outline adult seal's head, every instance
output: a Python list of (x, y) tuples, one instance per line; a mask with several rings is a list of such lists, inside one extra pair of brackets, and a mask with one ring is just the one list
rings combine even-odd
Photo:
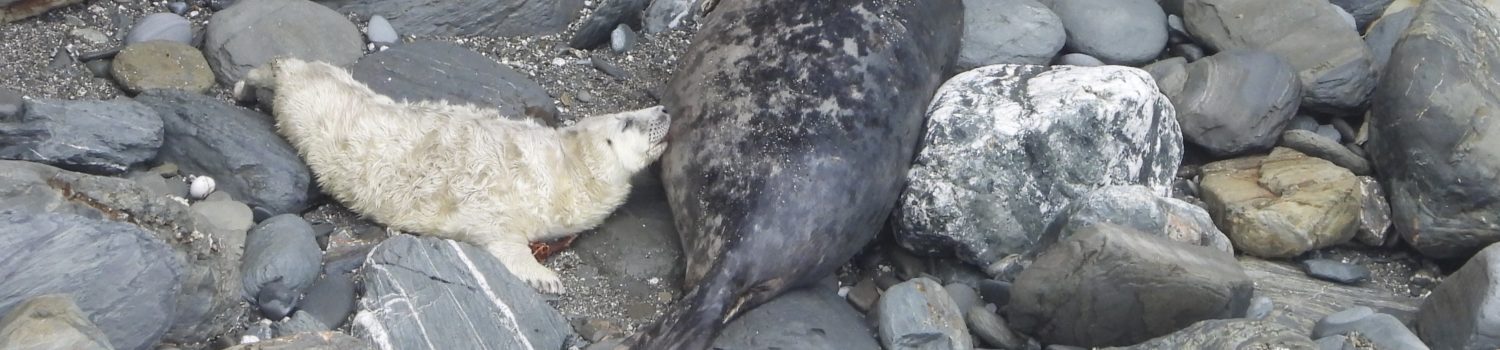
[(704, 349), (728, 321), (792, 288), (804, 286), (829, 275), (872, 239), (894, 206), (917, 144), (927, 103), (956, 57), (962, 26), (962, 6), (959, 0), (722, 0), (704, 22), (662, 99), (674, 118), (670, 145), (662, 160), (662, 177), (687, 256), (687, 293), (655, 324), (626, 342), (636, 349)]

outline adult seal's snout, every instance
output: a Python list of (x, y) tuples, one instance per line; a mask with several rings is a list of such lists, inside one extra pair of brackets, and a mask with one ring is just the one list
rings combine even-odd
[(628, 342), (635, 349), (706, 349), (726, 322), (791, 289), (807, 285), (832, 273), (874, 237), (894, 206), (914, 152), (928, 102), (956, 56), (963, 25), (960, 0), (721, 0), (698, 32), (662, 99), (672, 117), (671, 140), (662, 159), (662, 176), (687, 259), (687, 293), (658, 322)]

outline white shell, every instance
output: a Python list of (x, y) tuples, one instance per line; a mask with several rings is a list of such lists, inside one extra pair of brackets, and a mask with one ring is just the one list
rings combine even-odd
[(192, 179), (190, 185), (190, 196), (197, 201), (205, 198), (215, 190), (215, 182), (213, 178), (206, 176), (197, 176)]

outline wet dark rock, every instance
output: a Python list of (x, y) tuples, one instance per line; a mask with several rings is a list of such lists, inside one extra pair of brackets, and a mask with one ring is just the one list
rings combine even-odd
[(981, 282), (979, 289), (982, 299), (987, 303), (993, 304), (999, 307), (1004, 307), (1009, 303), (1010, 299), (1012, 283), (994, 280), (985, 280)]
[(1201, 320), (1239, 317), (1248, 308), (1254, 287), (1250, 279), (1227, 252), (1178, 242), (1119, 226), (1101, 224), (1086, 229), (1058, 243), (1038, 257), (1015, 281), (1006, 317), (1017, 331), (1033, 335), (1043, 342), (1095, 347), (1129, 345), (1168, 334)]
[(1212, 155), (1224, 157), (1268, 150), (1274, 145), (1299, 107), (1302, 90), (1296, 70), (1277, 55), (1265, 51), (1240, 49), (1222, 52), (1186, 65), (1182, 89), (1177, 94), (1168, 94), (1176, 109), (1184, 138), (1189, 142), (1202, 146)]
[(1005, 320), (994, 312), (982, 307), (971, 307), (966, 314), (969, 330), (985, 344), (989, 346), (1001, 349), (1023, 349), (1024, 341), (1010, 330)]
[(873, 330), (867, 326), (863, 316), (851, 307), (833, 291), (821, 286), (789, 292), (745, 313), (727, 325), (714, 341), (712, 347), (718, 349), (862, 349), (881, 349)]
[[(1500, 186), (1493, 185), (1500, 170), (1500, 114), (1475, 111), (1500, 110), (1500, 51), (1500, 41), (1471, 39), (1500, 31), (1500, 18), (1492, 4), (1457, 0), (1433, 0), (1420, 3), (1413, 20), (1393, 50), (1384, 76), (1374, 94), (1366, 148), (1388, 191), (1396, 231), (1425, 256), (1436, 258), (1465, 258), (1500, 238)], [(1432, 96), (1467, 96), (1462, 98), (1436, 98)], [(1429, 62), (1451, 62), (1436, 66)]]
[(305, 312), (329, 327), (341, 327), (356, 308), (356, 289), (354, 275), (362, 264), (368, 249), (355, 249), (342, 254), (330, 253), (325, 256), (322, 273), (308, 289), (298, 305), (299, 312)]
[(249, 231), (246, 241), (243, 265), (241, 271), (246, 301), (254, 301), (260, 306), (264, 316), (273, 320), (278, 320), (287, 315), (305, 290), (313, 284), (321, 269), (321, 253), (313, 235), (312, 228), (305, 220), (294, 214), (282, 214), (261, 222)]
[(1458, 270), (1443, 280), (1424, 301), (1418, 314), (1415, 326), (1424, 340), (1435, 348), (1444, 349), (1477, 349), (1500, 348), (1500, 320), (1495, 317), (1494, 309), (1500, 308), (1500, 244), (1492, 244), (1467, 262)]
[(910, 280), (894, 286), (887, 290), (878, 303), (875, 311), (879, 330), (880, 344), (886, 349), (966, 349), (974, 347), (962, 312), (949, 296), (941, 284), (931, 279), (923, 277)]
[(1371, 273), (1369, 269), (1362, 266), (1325, 259), (1309, 259), (1302, 261), (1301, 264), (1310, 276), (1321, 279), (1346, 284), (1358, 284), (1370, 278)]
[(559, 112), (552, 99), (542, 87), (524, 75), (478, 53), (454, 44), (436, 41), (420, 41), (393, 46), (389, 49), (360, 58), (351, 68), (352, 75), (378, 93), (386, 95), (395, 100), (422, 101), (444, 100), (456, 104), (467, 104), (496, 109), (505, 117), (520, 120), (530, 117), (548, 125), (556, 126)]
[(1356, 23), (1355, 27), (1362, 31), (1383, 14), (1387, 7), (1395, 0), (1330, 0), (1330, 2), (1346, 11), (1354, 19)]
[(1416, 8), (1408, 8), (1391, 14), (1382, 16), (1372, 24), (1363, 38), (1373, 53), (1373, 63), (1383, 75), (1390, 58), (1392, 51), (1403, 33), (1405, 33), (1416, 13)]
[(45, 99), (35, 99), (25, 102), (24, 113), (14, 118), (0, 119), (0, 159), (22, 160), (43, 163), (74, 171), (111, 175), (124, 173), (129, 167), (154, 159), (163, 143), (163, 130), (162, 121), (155, 111), (145, 105), (128, 99), (121, 98), (107, 101), (76, 101)]
[(299, 212), (308, 206), (309, 194), (314, 191), (311, 173), (293, 148), (277, 133), (270, 117), (245, 109), (229, 105), (212, 97), (178, 91), (154, 90), (137, 96), (136, 100), (155, 109), (165, 125), (165, 136), (158, 160), (178, 164), (185, 173), (210, 176), (216, 181), (218, 191), (228, 192), (232, 197), (243, 201), (254, 210), (278, 214)]

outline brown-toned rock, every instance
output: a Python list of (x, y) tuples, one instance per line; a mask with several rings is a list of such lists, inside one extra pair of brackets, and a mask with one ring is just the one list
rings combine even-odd
[(53, 9), (83, 2), (82, 0), (0, 0), (0, 23), (5, 23), (37, 15)]
[(145, 90), (156, 89), (173, 89), (199, 93), (205, 92), (214, 85), (214, 76), (201, 52), (195, 48), (186, 44), (171, 41), (157, 40), (128, 45), (116, 56), (113, 62), (111, 72), (116, 81), (126, 90), (132, 93), (139, 93)]
[(1353, 173), (1330, 162), (1286, 148), (1277, 147), (1267, 156), (1255, 156), (1209, 163), (1203, 167), (1202, 196), (1217, 225), (1226, 232), (1237, 248), (1251, 255), (1268, 258), (1284, 258), (1347, 241), (1355, 235), (1361, 206), (1357, 179)]

